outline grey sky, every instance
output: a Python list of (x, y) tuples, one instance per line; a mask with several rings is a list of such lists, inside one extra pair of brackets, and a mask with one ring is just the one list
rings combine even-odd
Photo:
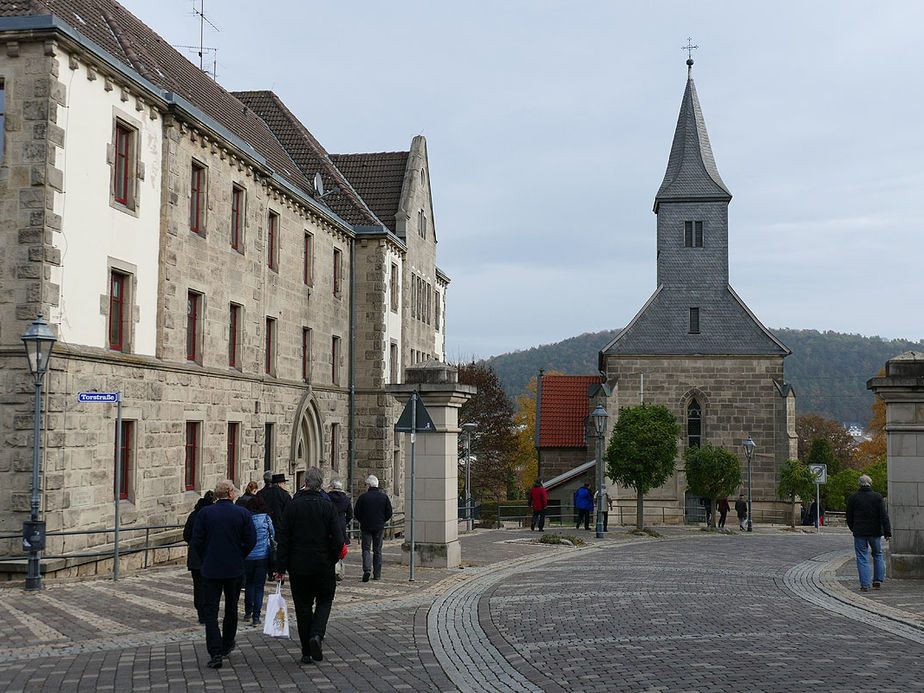
[[(331, 153), (406, 150), (415, 133), (428, 139), (440, 268), (449, 275), (447, 356), (455, 362), (558, 341), (585, 332), (623, 327), (655, 289), (655, 220), (651, 204), (664, 173), (686, 77), (685, 38), (694, 37), (694, 76), (719, 170), (733, 197), (730, 209), (730, 283), (765, 325), (922, 339), (924, 197), (921, 50), (924, 3), (831, 1), (723, 2), (479, 1), (463, 3), (362, 0), (337, 2), (205, 0), (205, 14), (221, 31), (205, 30), (205, 45), (218, 47), (218, 80), (227, 89), (273, 89)], [(124, 0), (123, 4), (172, 44), (198, 44), (200, 31), (191, 0)]]

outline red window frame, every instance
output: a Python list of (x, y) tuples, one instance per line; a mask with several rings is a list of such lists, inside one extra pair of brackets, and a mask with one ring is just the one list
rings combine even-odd
[(190, 231), (201, 235), (203, 231), (201, 224), (202, 219), (201, 208), (202, 199), (204, 188), (204, 184), (205, 168), (193, 162), (191, 166), (191, 184), (190, 207)]
[(304, 256), (303, 281), (305, 285), (310, 285), (312, 280), (311, 273), (312, 238), (311, 234), (305, 232), (304, 241)]
[(132, 139), (135, 132), (117, 122), (115, 136), (115, 159), (113, 189), (113, 197), (116, 202), (125, 206), (129, 205), (130, 187), (130, 168)]
[(236, 473), (237, 469), (239, 430), (240, 426), (239, 422), (229, 422), (227, 432), (227, 476), (233, 483), (237, 484)]
[(273, 347), (275, 336), (275, 320), (271, 318), (266, 319), (265, 351), (265, 373), (272, 376), (273, 362)]
[(244, 189), (234, 186), (232, 190), (231, 225), (231, 233), (230, 244), (232, 249), (236, 250), (240, 250), (240, 238), (241, 220), (243, 197)]
[(271, 211), (268, 217), (267, 242), (267, 266), (273, 270), (277, 270), (277, 254), (276, 250), (278, 226), (278, 222), (279, 216)]
[[(119, 501), (128, 499), (128, 482), (131, 458), (133, 427), (133, 421), (121, 421), (122, 427), (120, 446), (116, 451), (116, 465), (121, 465), (121, 479), (118, 479), (114, 473), (114, 493), (117, 492)], [(117, 480), (121, 482), (116, 489)]]
[(186, 345), (187, 357), (187, 361), (196, 362), (199, 357), (197, 346), (198, 344), (198, 328), (200, 305), (200, 295), (189, 291), (187, 303), (187, 340)]
[(332, 336), (331, 351), (332, 370), (331, 373), (331, 383), (335, 385), (339, 385), (339, 364), (340, 338), (337, 336)]
[(199, 428), (199, 422), (186, 422), (184, 486), (186, 491), (192, 491), (196, 489), (196, 478), (197, 456)]
[(109, 312), (109, 349), (122, 352), (123, 348), (124, 306), (124, 286), (126, 275), (113, 271), (110, 273)]
[(229, 318), (229, 367), (234, 368), (239, 367), (237, 350), (240, 306), (231, 303)]

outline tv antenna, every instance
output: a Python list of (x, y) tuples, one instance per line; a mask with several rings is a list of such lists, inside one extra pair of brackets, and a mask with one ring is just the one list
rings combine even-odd
[[(199, 58), (199, 67), (201, 71), (211, 76), (213, 80), (217, 80), (217, 47), (208, 47), (204, 45), (204, 30), (206, 23), (217, 32), (221, 30), (205, 15), (204, 8), (204, 0), (199, 0), (199, 7), (197, 8), (194, 0), (193, 9), (192, 7), (193, 14), (199, 18), (200, 28), (200, 40), (198, 46), (190, 45), (177, 45), (176, 48), (180, 48), (191, 51), (196, 51)], [(206, 54), (210, 55), (212, 59), (212, 70), (210, 74), (205, 68), (205, 58)]]

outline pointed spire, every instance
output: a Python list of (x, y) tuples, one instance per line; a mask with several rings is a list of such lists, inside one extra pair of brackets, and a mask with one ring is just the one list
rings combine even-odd
[(692, 76), (693, 58), (687, 58), (688, 77), (665, 175), (655, 199), (654, 210), (656, 214), (661, 201), (731, 201), (731, 195), (718, 173)]

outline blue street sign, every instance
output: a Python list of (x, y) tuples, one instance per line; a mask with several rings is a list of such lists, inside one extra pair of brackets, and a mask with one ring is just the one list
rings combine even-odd
[(83, 402), (117, 402), (119, 399), (119, 393), (86, 392), (78, 393), (78, 401)]

